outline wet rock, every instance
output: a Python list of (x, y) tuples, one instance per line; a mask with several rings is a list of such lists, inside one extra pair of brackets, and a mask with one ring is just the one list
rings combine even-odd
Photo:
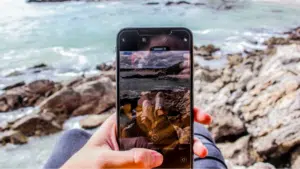
[(116, 93), (115, 89), (112, 84), (111, 80), (108, 78), (102, 77), (104, 78), (98, 79), (100, 80), (88, 82), (74, 88), (74, 91), (80, 94), (81, 97), (80, 102), (80, 107), (77, 108), (72, 114), (72, 115), (93, 114), (98, 114), (103, 112), (115, 106), (116, 97)]
[(291, 169), (299, 169), (300, 167), (300, 147), (296, 147), (298, 148), (295, 148), (291, 155)]
[(146, 5), (159, 5), (159, 2), (147, 2)]
[(44, 68), (48, 67), (46, 64), (42, 63), (35, 65), (31, 67), (28, 68), (30, 69), (37, 69)]
[(281, 45), (286, 45), (290, 44), (289, 40), (281, 37), (273, 37), (269, 39), (264, 42), (263, 44), (268, 46)]
[(165, 3), (166, 6), (175, 5), (181, 5), (186, 4), (187, 5), (192, 4), (190, 2), (186, 1), (179, 1), (175, 2), (173, 1), (169, 1)]
[(18, 82), (7, 86), (2, 89), (4, 90), (8, 90), (12, 89), (16, 87), (19, 87), (25, 85), (25, 82), (23, 81), (19, 82)]
[(297, 28), (293, 30), (292, 31), (289, 35), (289, 39), (294, 40), (300, 40), (300, 27)]
[(231, 161), (232, 164), (237, 165), (244, 165), (248, 166), (248, 165), (252, 164), (254, 159), (251, 159), (248, 149), (249, 149), (249, 147), (248, 145), (250, 140), (250, 136), (244, 136), (232, 143), (221, 143), (217, 144), (218, 147), (223, 153), (224, 158)]
[(0, 133), (0, 143), (1, 141), (2, 145), (4, 145), (8, 143), (15, 144), (23, 144), (28, 142), (27, 137), (20, 132), (19, 131), (9, 130), (10, 131), (6, 131), (2, 133)]
[(202, 56), (203, 58), (208, 60), (213, 59), (212, 54), (215, 52), (220, 50), (220, 48), (218, 48), (211, 44), (210, 44), (206, 46), (204, 45), (198, 48), (199, 47), (194, 46), (194, 55)]
[(11, 127), (11, 129), (20, 131), (23, 134), (27, 136), (29, 136), (38, 135), (36, 136), (46, 135), (57, 132), (62, 130), (62, 126), (60, 126), (57, 122), (53, 121), (53, 118), (46, 115), (47, 114), (40, 115), (42, 114), (31, 114), (26, 116), (25, 116), (22, 118), (14, 122), (14, 123)]
[(96, 69), (102, 71), (106, 71), (113, 70), (113, 66), (106, 63), (103, 63), (98, 65), (97, 64)]
[(80, 123), (79, 121), (81, 127), (87, 129), (92, 129), (97, 127), (101, 125), (109, 116), (113, 114), (113, 112), (109, 112), (111, 113), (105, 113), (98, 115), (89, 115), (85, 118), (81, 120), (80, 119)]

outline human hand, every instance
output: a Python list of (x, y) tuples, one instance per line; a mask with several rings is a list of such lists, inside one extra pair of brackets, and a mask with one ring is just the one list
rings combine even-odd
[[(155, 151), (149, 149), (141, 148), (134, 148), (128, 151), (118, 151), (119, 147), (117, 141), (116, 128), (116, 115), (114, 114), (109, 117), (93, 135), (89, 141), (62, 166), (62, 168), (153, 168), (157, 167), (161, 165), (163, 161), (163, 156), (159, 153)], [(211, 120), (211, 116), (206, 113), (202, 112), (195, 108), (194, 111), (194, 117), (195, 121), (204, 124), (210, 124)], [(193, 148), (195, 154), (202, 158), (206, 156), (208, 152), (205, 146), (201, 142), (201, 141), (195, 138)]]

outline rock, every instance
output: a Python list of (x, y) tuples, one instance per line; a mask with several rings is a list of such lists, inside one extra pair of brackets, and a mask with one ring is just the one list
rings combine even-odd
[(0, 97), (0, 112), (4, 112), (14, 110), (23, 107), (36, 106), (34, 105), (38, 104), (47, 97), (51, 95), (53, 93), (61, 89), (61, 84), (57, 83), (47, 80), (37, 80), (26, 85), (18, 84), (15, 85), (9, 89), (6, 90)]
[(300, 27), (297, 28), (293, 30), (292, 31), (289, 35), (289, 39), (294, 40), (300, 40)]
[(240, 54), (231, 54), (227, 56), (227, 59), (230, 65), (237, 65), (241, 63), (242, 63), (243, 59), (242, 54), (238, 53)]
[(3, 88), (3, 90), (7, 90), (12, 89), (16, 87), (19, 87), (25, 85), (25, 82), (23, 81), (19, 82), (18, 82), (7, 86)]
[(22, 103), (22, 98), (20, 96), (16, 95), (3, 95), (5, 96), (0, 96), (0, 112), (7, 112), (7, 111), (15, 109), (21, 107)]
[(159, 5), (159, 2), (147, 2), (146, 5)]
[(204, 45), (199, 48), (195, 46), (194, 49), (194, 55), (204, 56), (203, 57), (205, 58), (203, 59), (210, 58), (212, 56), (212, 52), (213, 53), (220, 50), (220, 48), (216, 48), (214, 45), (210, 44), (206, 46)]
[(59, 124), (54, 121), (52, 117), (49, 117), (44, 114), (43, 115), (37, 114), (29, 114), (31, 115), (27, 115), (20, 119), (14, 122), (14, 123), (11, 127), (11, 129), (20, 131), (23, 134), (27, 136), (29, 136), (38, 135), (36, 136), (46, 135), (57, 132), (62, 130), (62, 128)]
[(49, 112), (53, 113), (59, 117), (56, 117), (60, 119), (60, 122), (62, 122), (68, 118), (76, 108), (78, 108), (81, 104), (81, 97), (79, 93), (75, 91), (71, 88), (64, 88), (59, 91), (55, 93), (51, 96), (42, 102), (39, 106), (41, 108), (41, 112)]
[(113, 66), (111, 65), (105, 64), (107, 63), (103, 63), (98, 65), (97, 64), (96, 69), (102, 71), (106, 71), (113, 70)]
[(249, 149), (248, 145), (250, 140), (250, 136), (248, 135), (249, 136), (244, 136), (232, 143), (221, 143), (217, 144), (218, 147), (223, 153), (224, 158), (231, 161), (234, 165), (244, 165), (248, 166), (248, 165), (252, 164), (254, 159), (251, 159), (248, 149)]
[(224, 137), (228, 137), (237, 136), (245, 132), (246, 130), (243, 121), (241, 121), (241, 119), (234, 115), (229, 111), (224, 109), (224, 108), (219, 109), (221, 110), (215, 110), (218, 112), (211, 113), (214, 119), (212, 123), (209, 127), (210, 130), (214, 139), (217, 141), (219, 140), (217, 139), (221, 139)]
[(74, 88), (74, 91), (80, 94), (81, 97), (80, 102), (80, 107), (75, 110), (72, 114), (73, 115), (94, 114), (98, 114), (103, 112), (115, 106), (116, 98), (116, 93), (115, 89), (112, 84), (111, 80), (108, 78), (104, 77), (96, 81), (94, 81), (88, 82)]
[(299, 169), (300, 167), (300, 147), (296, 147), (298, 148), (295, 148), (291, 155), (291, 169)]
[(269, 39), (264, 42), (263, 44), (268, 46), (279, 45), (286, 45), (290, 44), (289, 40), (281, 37), (273, 37)]
[(8, 143), (15, 144), (23, 144), (28, 142), (26, 141), (28, 141), (26, 136), (24, 136), (21, 132), (17, 131), (9, 130), (10, 131), (6, 131), (2, 133), (0, 133), (0, 143), (1, 141), (2, 145), (4, 145)]
[(179, 1), (175, 4), (179, 5), (184, 4), (192, 4), (190, 2), (186, 1)]
[(175, 2), (169, 1), (168, 2), (167, 1), (165, 5), (168, 6), (175, 4)]
[(30, 69), (35, 69), (44, 68), (48, 67), (46, 64), (42, 63), (35, 65), (31, 67), (28, 68)]
[(97, 127), (101, 125), (109, 116), (113, 114), (113, 112), (108, 112), (110, 113), (105, 113), (98, 115), (99, 114), (95, 115), (89, 115), (85, 118), (81, 120), (80, 119), (80, 123), (79, 121), (81, 127), (87, 129), (92, 129)]

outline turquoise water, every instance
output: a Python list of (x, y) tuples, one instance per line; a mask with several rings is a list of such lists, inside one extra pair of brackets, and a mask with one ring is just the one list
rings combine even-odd
[(224, 51), (240, 51), (246, 48), (255, 48), (260, 46), (249, 43), (254, 41), (261, 42), (266, 38), (270, 36), (275, 35), (284, 30), (300, 25), (300, 8), (281, 4), (271, 4), (255, 2), (248, 2), (245, 7), (240, 7), (233, 10), (225, 11), (219, 11), (203, 6), (196, 6), (184, 5), (167, 7), (162, 4), (155, 6), (148, 6), (143, 4), (148, 1), (131, 0), (92, 3), (78, 2), (52, 3), (27, 3), (23, 0), (0, 0), (0, 76), (3, 76), (9, 72), (37, 64), (42, 62), (59, 69), (65, 69), (70, 72), (91, 69), (97, 64), (106, 61), (111, 61), (115, 56), (114, 50), (117, 32), (123, 27), (154, 26), (180, 26), (189, 28), (193, 31), (195, 44), (204, 44), (213, 43), (221, 46)]

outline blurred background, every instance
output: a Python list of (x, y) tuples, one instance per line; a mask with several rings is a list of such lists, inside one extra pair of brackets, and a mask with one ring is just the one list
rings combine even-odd
[[(116, 35), (121, 28), (128, 27), (187, 27), (193, 32), (194, 38), (195, 78), (195, 105), (211, 114), (214, 118), (213, 124), (208, 127), (225, 157), (229, 168), (239, 169), (282, 168), (300, 168), (300, 42), (300, 0), (188, 0), (184, 1), (172, 0), (86, 0), (78, 1), (56, 0), (0, 0), (0, 143), (0, 168), (40, 168), (48, 157), (57, 139), (65, 129), (84, 128), (91, 132), (115, 111), (115, 76), (114, 68)], [(94, 102), (89, 102), (91, 96)]]

